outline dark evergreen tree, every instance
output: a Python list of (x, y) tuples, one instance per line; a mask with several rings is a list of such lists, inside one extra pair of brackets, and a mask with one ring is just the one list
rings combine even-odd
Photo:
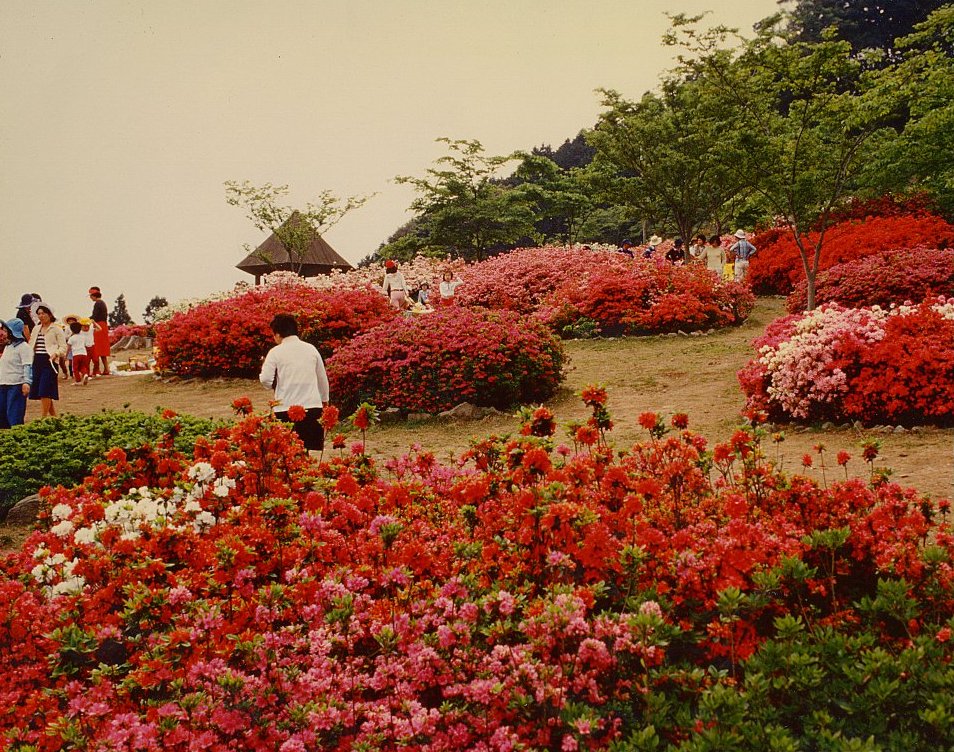
[(133, 320), (128, 312), (124, 294), (120, 294), (116, 300), (113, 310), (108, 315), (108, 323), (110, 327), (133, 324)]
[(894, 40), (911, 33), (915, 25), (925, 20), (935, 10), (947, 4), (944, 0), (779, 0), (781, 6), (790, 6), (790, 30), (794, 32), (800, 41), (813, 42), (821, 41), (823, 31), (830, 26), (836, 27), (840, 38), (850, 43), (855, 52), (867, 49), (879, 49), (888, 53), (888, 60), (895, 56)]
[(143, 316), (143, 320), (145, 324), (150, 324), (154, 323), (154, 319), (155, 311), (168, 306), (168, 302), (165, 297), (155, 296), (150, 300), (145, 309)]

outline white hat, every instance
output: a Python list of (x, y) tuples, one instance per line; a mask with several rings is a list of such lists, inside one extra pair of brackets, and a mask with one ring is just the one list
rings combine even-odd
[(745, 239), (746, 237), (746, 233), (743, 229), (738, 229), (734, 234), (735, 237), (741, 239)]
[(653, 246), (657, 246), (663, 242), (661, 237), (657, 235), (652, 235), (649, 240), (649, 245)]

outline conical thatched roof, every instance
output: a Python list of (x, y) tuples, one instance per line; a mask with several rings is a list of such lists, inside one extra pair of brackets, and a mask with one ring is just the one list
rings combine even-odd
[[(278, 270), (299, 271), (303, 277), (311, 277), (329, 273), (334, 269), (345, 271), (352, 269), (352, 265), (342, 257), (316, 232), (312, 231), (310, 244), (300, 259), (291, 256), (276, 235), (272, 233), (268, 238), (236, 266), (240, 269), (255, 276), (257, 284), (261, 276)], [(296, 210), (282, 227), (292, 224), (300, 225), (303, 221)]]

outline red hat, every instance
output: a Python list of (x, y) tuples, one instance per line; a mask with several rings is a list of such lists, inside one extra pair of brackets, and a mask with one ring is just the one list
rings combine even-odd
[(396, 269), (397, 265), (395, 261), (388, 259), (385, 263), (385, 268), (388, 269)]

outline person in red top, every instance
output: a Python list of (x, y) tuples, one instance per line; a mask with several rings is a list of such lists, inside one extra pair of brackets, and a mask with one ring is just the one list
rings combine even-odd
[(88, 353), (90, 369), (90, 375), (94, 377), (111, 375), (108, 360), (111, 353), (109, 339), (107, 303), (103, 302), (100, 287), (94, 286), (89, 289), (89, 295), (94, 304), (90, 318), (99, 326), (94, 326), (94, 343), (92, 351)]

